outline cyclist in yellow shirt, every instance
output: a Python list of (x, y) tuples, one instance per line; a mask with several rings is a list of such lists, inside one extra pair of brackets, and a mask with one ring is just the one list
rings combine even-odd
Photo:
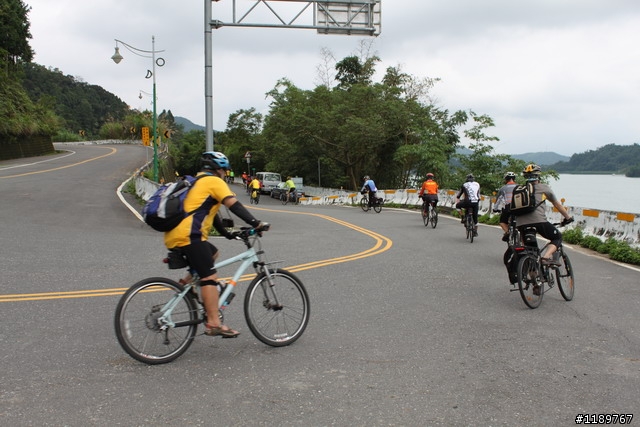
[(256, 200), (259, 199), (260, 194), (260, 190), (262, 186), (261, 182), (256, 178), (258, 177), (253, 177), (253, 178), (249, 184), (249, 188), (251, 189), (251, 197)]
[(292, 191), (294, 195), (296, 195), (295, 191), (296, 191), (295, 183), (292, 181), (292, 177), (288, 175), (287, 180), (285, 183), (288, 189), (287, 193), (287, 197), (290, 197), (290, 193), (291, 195)]
[[(252, 227), (259, 229), (263, 227), (263, 223), (258, 220), (237, 200), (235, 195), (224, 180), (230, 165), (227, 157), (219, 152), (204, 152), (200, 161), (201, 169), (197, 176), (201, 177), (189, 191), (184, 200), (184, 207), (189, 214), (173, 229), (165, 233), (164, 240), (166, 248), (179, 250), (187, 259), (190, 266), (200, 275), (201, 293), (207, 316), (207, 322), (205, 326), (205, 334), (211, 336), (221, 335), (226, 338), (238, 337), (239, 332), (221, 324), (218, 314), (218, 302), (220, 285), (214, 262), (218, 254), (218, 249), (208, 241), (210, 228), (213, 227), (224, 236), (230, 239), (234, 238), (232, 234), (225, 230), (219, 215), (217, 215), (220, 206), (224, 205), (230, 211)], [(189, 273), (181, 282), (187, 282), (192, 278)]]

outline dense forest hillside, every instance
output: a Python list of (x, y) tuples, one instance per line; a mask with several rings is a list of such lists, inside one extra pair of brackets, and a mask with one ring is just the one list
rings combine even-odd
[(640, 144), (635, 144), (622, 146), (613, 144), (609, 144), (594, 150), (590, 150), (583, 153), (574, 154), (568, 162), (559, 162), (550, 166), (559, 173), (612, 173), (623, 174), (636, 177), (640, 177)]
[(23, 64), (24, 75), (22, 85), (33, 102), (48, 106), (63, 120), (62, 127), (73, 133), (84, 131), (87, 136), (96, 136), (107, 121), (122, 121), (129, 112), (129, 107), (118, 97), (99, 86), (86, 83), (68, 75), (64, 75), (61, 70), (48, 68), (34, 63)]

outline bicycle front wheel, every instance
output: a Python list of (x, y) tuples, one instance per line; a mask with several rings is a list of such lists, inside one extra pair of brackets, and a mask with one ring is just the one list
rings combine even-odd
[(423, 222), (424, 225), (427, 226), (429, 222), (429, 215), (427, 210), (426, 205), (423, 204), (421, 211)]
[(542, 275), (537, 258), (531, 255), (525, 255), (519, 260), (517, 273), (518, 275), (518, 283), (519, 291), (523, 301), (529, 308), (534, 309), (540, 305), (544, 292), (542, 277)]
[(280, 197), (280, 199), (283, 205), (286, 205), (288, 202), (288, 195), (286, 193), (282, 193)]
[(178, 294), (183, 291), (183, 286), (169, 279), (156, 277), (143, 280), (137, 283), (127, 290), (121, 298), (117, 306), (115, 314), (115, 331), (118, 341), (123, 349), (132, 357), (137, 360), (151, 365), (171, 362), (183, 354), (192, 343), (199, 323), (202, 321), (198, 313), (198, 308), (193, 296), (189, 293), (179, 301), (167, 319), (170, 323), (161, 321), (164, 315), (163, 307)]
[(362, 198), (360, 202), (360, 207), (361, 207), (363, 211), (367, 212), (369, 210), (368, 201), (367, 197), (366, 196)]
[(308, 294), (303, 284), (294, 274), (282, 269), (272, 269), (270, 275), (271, 283), (264, 272), (255, 277), (249, 285), (246, 292), (244, 304), (245, 318), (251, 331), (257, 339), (270, 346), (278, 347), (290, 345), (302, 335), (308, 324), (310, 313), (310, 306)]
[(561, 265), (555, 269), (558, 287), (562, 296), (566, 301), (570, 301), (573, 299), (575, 287), (574, 283), (574, 274), (570, 260), (566, 253), (562, 250), (560, 259)]

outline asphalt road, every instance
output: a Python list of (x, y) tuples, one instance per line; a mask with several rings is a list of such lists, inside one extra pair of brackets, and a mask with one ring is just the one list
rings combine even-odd
[[(44, 158), (0, 162), (1, 273), (0, 286), (0, 426), (104, 426), (199, 425), (228, 426), (294, 425), (311, 426), (573, 426), (577, 414), (634, 414), (632, 425), (640, 422), (640, 272), (581, 251), (568, 250), (576, 271), (576, 296), (566, 303), (555, 289), (547, 293), (539, 309), (527, 309), (516, 292), (511, 292), (502, 260), (504, 244), (496, 227), (480, 226), (479, 237), (470, 245), (459, 222), (443, 215), (436, 229), (424, 228), (417, 213), (386, 208), (379, 214), (362, 212), (359, 208), (323, 206), (285, 206), (265, 196), (253, 213), (274, 226), (262, 239), (269, 258), (296, 272), (308, 289), (311, 301), (311, 322), (302, 338), (289, 347), (271, 348), (257, 341), (248, 330), (242, 313), (243, 287), (226, 313), (226, 323), (243, 333), (233, 341), (199, 336), (186, 354), (170, 364), (150, 367), (129, 358), (116, 342), (112, 318), (120, 294), (133, 283), (148, 276), (180, 277), (160, 262), (165, 255), (161, 235), (142, 224), (117, 197), (116, 188), (148, 159), (143, 147), (130, 145), (64, 147), (70, 152)], [(224, 257), (244, 250), (237, 242), (215, 240)], [(237, 187), (240, 200), (248, 204), (248, 197)]]

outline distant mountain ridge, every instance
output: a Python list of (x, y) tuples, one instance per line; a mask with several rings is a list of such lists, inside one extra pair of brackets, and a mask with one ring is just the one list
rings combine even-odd
[[(513, 154), (508, 155), (516, 159), (523, 160), (528, 163), (534, 163), (543, 166), (547, 166), (561, 162), (566, 162), (570, 160), (570, 157), (561, 155), (554, 152), (534, 152), (536, 153)], [(468, 155), (473, 152), (465, 147), (456, 149), (458, 154)]]
[(175, 116), (174, 119), (175, 123), (179, 125), (182, 125), (184, 129), (184, 132), (188, 132), (194, 130), (200, 130), (204, 131), (206, 127), (195, 124), (188, 119), (183, 117), (177, 116)]
[(528, 163), (534, 163), (543, 166), (547, 166), (555, 164), (561, 162), (568, 162), (571, 157), (561, 155), (554, 152), (531, 152), (533, 153), (513, 154), (510, 156), (516, 159), (523, 160)]

